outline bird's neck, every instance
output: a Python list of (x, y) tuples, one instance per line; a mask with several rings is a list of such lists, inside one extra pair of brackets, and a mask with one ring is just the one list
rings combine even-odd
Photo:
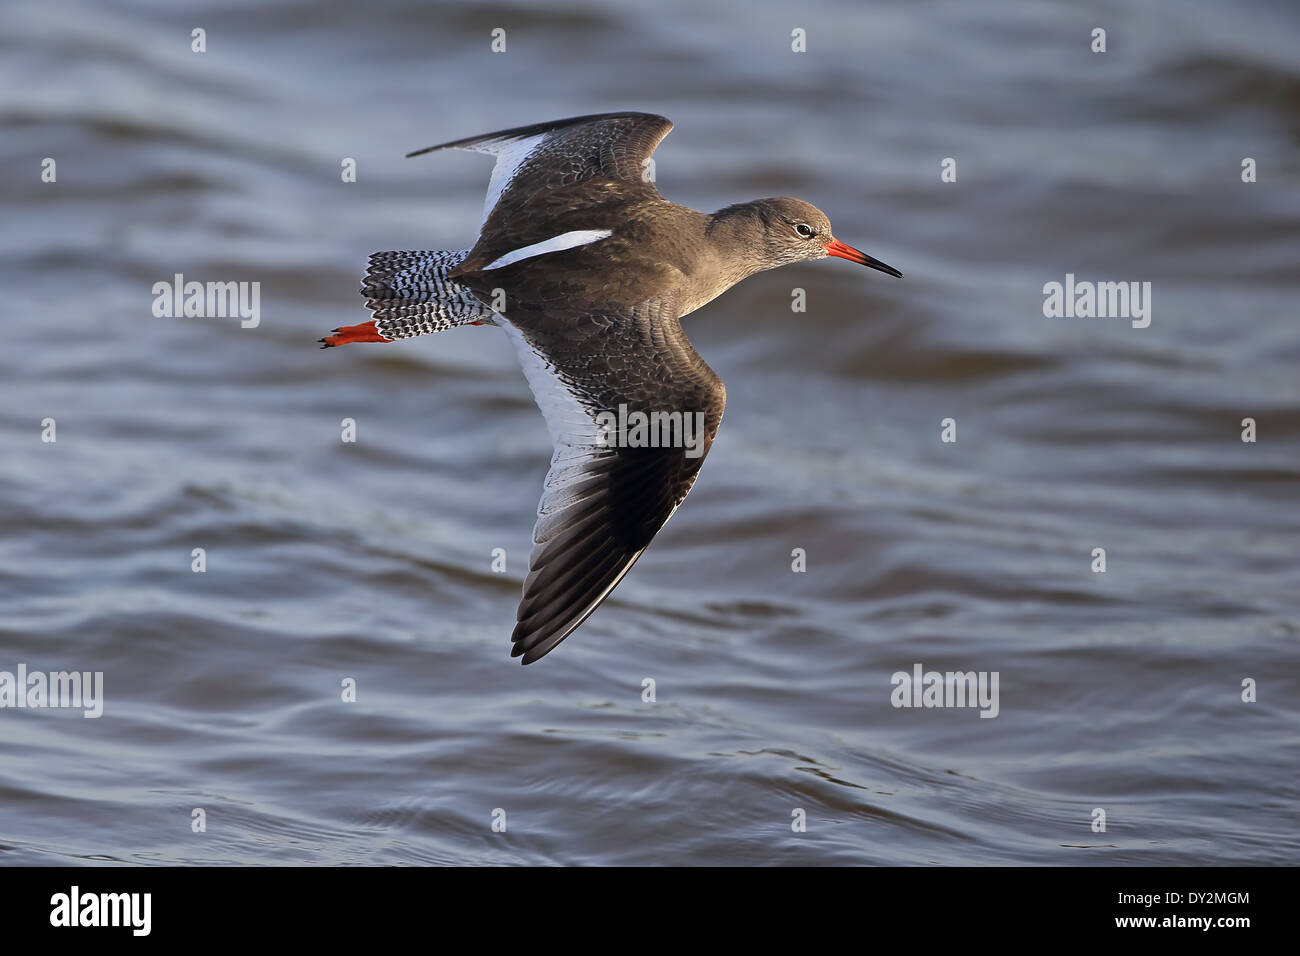
[(712, 294), (716, 295), (744, 279), (773, 266), (765, 259), (764, 224), (753, 204), (742, 203), (726, 207), (709, 216), (705, 228), (705, 238), (715, 275), (725, 283)]

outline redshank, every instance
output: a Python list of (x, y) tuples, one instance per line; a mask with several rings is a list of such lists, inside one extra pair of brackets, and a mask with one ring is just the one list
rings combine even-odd
[[(787, 264), (835, 256), (900, 277), (894, 268), (835, 239), (825, 213), (795, 198), (770, 198), (735, 204), (709, 215), (666, 201), (649, 175), (651, 154), (673, 126), (661, 115), (627, 112), (583, 116), (462, 139), (410, 153), (408, 157), (443, 149), (471, 150), (496, 156), (477, 241), (465, 251), (393, 251), (373, 254), (361, 290), (374, 320), (335, 330), (322, 347), (359, 342), (389, 342), (467, 324), (503, 327), (515, 347), (555, 447), (533, 534), (534, 546), (512, 637), (512, 655), (527, 665), (547, 654), (582, 624), (608, 596), (688, 495), (726, 406), (724, 385), (686, 338), (678, 321), (752, 274)], [(621, 427), (638, 414), (666, 423), (698, 421), (698, 437), (649, 443), (609, 428), (616, 415)]]

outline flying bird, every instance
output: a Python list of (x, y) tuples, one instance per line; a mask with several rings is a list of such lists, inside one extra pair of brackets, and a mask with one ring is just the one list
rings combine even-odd
[[(534, 546), (512, 637), (512, 656), (530, 664), (550, 652), (589, 617), (623, 578), (690, 491), (724, 412), (725, 386), (689, 342), (678, 321), (752, 274), (800, 261), (836, 256), (901, 278), (898, 270), (834, 238), (827, 215), (799, 198), (770, 198), (738, 203), (707, 215), (662, 198), (650, 176), (650, 156), (673, 124), (659, 115), (625, 112), (583, 116), (490, 133), (412, 152), (408, 157), (450, 148), (495, 156), (477, 241), (468, 251), (384, 251), (371, 256), (361, 290), (373, 320), (334, 330), (321, 347), (398, 340), (462, 325), (498, 325), (512, 341), (555, 446), (533, 533)], [(702, 427), (693, 448), (684, 439), (648, 444), (619, 430), (638, 413), (657, 422), (696, 421)]]

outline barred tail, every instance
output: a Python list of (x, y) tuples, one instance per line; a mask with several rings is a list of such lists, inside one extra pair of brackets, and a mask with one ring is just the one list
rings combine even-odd
[(365, 306), (373, 313), (376, 332), (386, 339), (408, 338), (466, 324), (492, 323), (494, 313), (466, 287), (447, 277), (447, 273), (463, 261), (468, 251), (391, 251), (372, 254), (360, 291), (366, 298)]

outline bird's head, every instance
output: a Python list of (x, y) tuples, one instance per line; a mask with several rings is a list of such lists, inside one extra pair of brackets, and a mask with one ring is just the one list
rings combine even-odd
[(762, 247), (757, 250), (770, 268), (801, 261), (834, 256), (876, 269), (896, 277), (902, 277), (902, 272), (838, 240), (833, 236), (829, 219), (821, 210), (809, 203), (795, 198), (780, 197), (759, 200), (744, 205), (751, 212), (760, 233), (757, 241)]

